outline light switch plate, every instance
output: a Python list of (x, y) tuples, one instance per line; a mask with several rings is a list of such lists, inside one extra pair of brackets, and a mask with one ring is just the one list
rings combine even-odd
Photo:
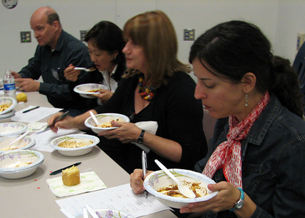
[(195, 29), (184, 29), (184, 41), (194, 41), (195, 37)]
[(31, 32), (29, 31), (21, 31), (20, 34), (21, 39), (21, 43), (31, 43)]
[(81, 30), (80, 33), (80, 39), (81, 41), (85, 41), (85, 37), (88, 31), (86, 30)]

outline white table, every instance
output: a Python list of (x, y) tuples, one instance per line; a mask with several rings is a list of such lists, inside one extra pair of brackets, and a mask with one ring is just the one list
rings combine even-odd
[[(75, 163), (80, 161), (83, 163), (77, 167), (82, 171), (91, 168), (101, 179), (107, 187), (113, 187), (129, 183), (129, 174), (125, 171), (101, 150), (95, 146), (91, 152), (83, 156), (71, 157), (61, 155), (58, 151), (51, 152), (42, 152), (45, 158), (43, 164), (38, 167), (37, 171), (29, 177), (13, 180), (7, 179), (0, 177), (0, 217), (45, 218), (65, 218), (66, 216), (61, 212), (59, 207), (55, 201), (62, 198), (56, 198), (47, 185), (46, 180), (51, 177), (50, 172)], [(46, 97), (36, 92), (25, 93), (28, 95), (28, 102), (23, 104), (18, 104), (16, 107), (16, 112), (31, 105), (38, 105), (46, 107), (52, 106), (47, 101)], [(167, 210), (149, 215), (144, 217), (163, 217), (167, 218), (176, 217), (174, 214)]]

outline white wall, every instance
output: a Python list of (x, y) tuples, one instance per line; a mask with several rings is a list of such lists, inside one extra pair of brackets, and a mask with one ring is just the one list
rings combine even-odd
[(5, 70), (8, 69), (18, 71), (26, 64), (28, 59), (33, 56), (37, 43), (32, 31), (32, 43), (20, 43), (20, 31), (31, 31), (29, 21), (32, 13), (39, 7), (48, 5), (54, 8), (59, 14), (64, 29), (71, 34), (78, 38), (80, 37), (79, 30), (88, 30), (96, 23), (102, 20), (109, 20), (115, 23), (122, 28), (127, 19), (137, 14), (150, 10), (158, 9), (163, 11), (169, 16), (173, 23), (177, 33), (179, 44), (178, 58), (186, 63), (188, 59), (188, 54), (192, 41), (183, 41), (183, 29), (195, 29), (196, 38), (207, 29), (218, 23), (234, 19), (249, 21), (259, 26), (270, 40), (274, 47), (274, 52), (293, 61), (295, 53), (296, 43), (296, 37), (298, 32), (305, 32), (305, 27), (302, 20), (305, 19), (305, 0), (207, 0), (38, 0), (19, 0), (17, 7), (13, 9), (7, 9), (0, 5), (0, 77), (3, 77)]

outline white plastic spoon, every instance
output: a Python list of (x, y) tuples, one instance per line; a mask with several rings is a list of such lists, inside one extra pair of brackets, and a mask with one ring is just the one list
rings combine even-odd
[(98, 127), (100, 125), (98, 121), (92, 111), (89, 111), (90, 114), (92, 118)]
[(182, 184), (168, 169), (160, 162), (156, 159), (155, 158), (155, 163), (167, 174), (170, 178), (176, 182), (178, 186), (178, 191), (179, 189), (180, 193), (189, 198), (194, 199), (196, 197), (194, 193), (187, 187)]
[(26, 136), (29, 132), (28, 130), (27, 132), (26, 132), (20, 136), (12, 142), (9, 144), (9, 151), (11, 149), (12, 145), (20, 140)]
[(98, 218), (97, 214), (96, 214), (92, 208), (88, 205), (86, 205), (86, 208), (91, 216), (94, 218)]
[(95, 68), (93, 69), (90, 68), (90, 69), (83, 67), (75, 67), (74, 70), (82, 70), (87, 72), (91, 72), (97, 70)]
[(89, 218), (87, 209), (85, 208), (83, 208), (83, 218)]

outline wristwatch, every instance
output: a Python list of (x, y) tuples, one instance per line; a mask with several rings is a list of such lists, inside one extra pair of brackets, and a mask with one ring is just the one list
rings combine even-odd
[(234, 211), (242, 208), (244, 204), (244, 192), (241, 188), (237, 188), (240, 190), (241, 196), (240, 194), (240, 199), (237, 201), (232, 209), (230, 209), (230, 211)]
[(142, 144), (143, 144), (143, 138), (145, 131), (146, 130), (142, 130), (140, 135), (137, 139), (137, 143)]

